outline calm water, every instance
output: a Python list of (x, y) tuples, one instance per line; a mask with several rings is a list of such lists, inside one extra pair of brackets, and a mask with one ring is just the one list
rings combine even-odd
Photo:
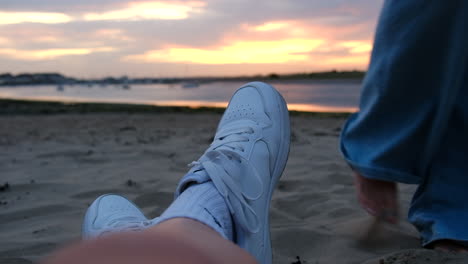
[[(0, 87), (0, 98), (43, 100), (74, 102), (111, 102), (141, 104), (189, 106), (195, 107), (200, 106), (226, 106), (227, 102), (234, 91), (245, 82), (213, 82), (211, 83), (201, 84), (197, 87), (189, 88), (184, 88), (182, 84), (171, 84), (131, 85), (130, 89), (125, 89), (120, 85), (95, 85), (90, 87), (81, 85), (64, 86), (62, 91), (56, 86), (32, 86)], [(303, 81), (281, 82), (270, 82), (284, 95), (290, 110), (315, 111), (339, 111), (352, 112), (357, 110), (360, 90), (360, 82), (356, 81)]]

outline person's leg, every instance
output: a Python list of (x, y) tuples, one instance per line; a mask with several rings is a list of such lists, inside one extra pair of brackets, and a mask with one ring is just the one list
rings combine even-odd
[[(466, 69), (464, 84), (458, 95), (457, 103), (450, 117), (450, 125), (445, 134), (441, 145), (432, 163), (431, 169), (425, 181), (419, 187), (413, 199), (408, 219), (421, 231), (423, 244), (428, 247), (442, 249), (450, 251), (468, 250), (468, 230), (466, 226), (468, 219), (468, 208), (467, 197), (468, 176), (468, 88), (468, 67)], [(468, 53), (465, 59), (468, 66)]]
[(79, 243), (62, 250), (45, 260), (43, 264), (72, 264), (76, 263), (103, 264), (122, 264), (137, 263), (142, 264), (165, 263), (192, 263), (196, 264), (223, 263), (233, 264), (244, 263), (257, 263), (255, 259), (244, 250), (221, 236), (211, 228), (197, 221), (185, 218), (174, 218), (140, 232), (119, 232)]
[[(220, 122), (213, 142), (199, 160), (192, 163), (192, 168), (180, 181), (176, 191), (176, 199), (160, 217), (149, 221), (137, 207), (125, 198), (115, 195), (106, 195), (99, 198), (91, 205), (86, 214), (83, 229), (83, 238), (97, 238), (96, 242), (85, 242), (64, 253), (66, 258), (74, 254), (86, 254), (81, 250), (94, 246), (110, 250), (114, 246), (121, 250), (117, 255), (122, 257), (121, 263), (126, 260), (125, 256), (139, 251), (124, 241), (124, 236), (129, 236), (141, 243), (150, 236), (150, 246), (144, 246), (142, 254), (160, 245), (165, 239), (169, 239), (173, 256), (167, 255), (166, 251), (154, 250), (152, 256), (156, 262), (160, 253), (163, 259), (170, 257), (175, 262), (184, 260), (183, 256), (188, 249), (188, 256), (202, 255), (206, 261), (210, 260), (227, 263), (219, 258), (232, 256), (233, 263), (248, 263), (255, 259), (261, 263), (271, 263), (272, 255), (269, 228), (269, 205), (273, 191), (285, 167), (289, 152), (290, 136), (289, 115), (285, 101), (275, 89), (264, 83), (254, 82), (241, 87), (233, 96)], [(141, 231), (140, 234), (114, 234), (125, 230)], [(97, 257), (104, 257), (99, 251), (94, 251)], [(104, 238), (111, 235), (115, 240)], [(116, 245), (114, 241), (123, 242)]]
[(393, 222), (397, 211), (397, 203), (396, 182), (419, 184), (425, 182), (448, 126), (450, 117), (454, 108), (463, 77), (465, 65), (464, 58), (468, 44), (463, 29), (466, 28), (466, 1), (459, 0), (450, 2), (418, 0), (405, 1), (387, 0), (384, 5), (377, 29), (371, 61), (363, 86), (359, 113), (352, 116), (345, 125), (341, 139), (341, 149), (346, 159), (357, 174), (356, 179), (358, 195), (361, 204), (372, 214)]

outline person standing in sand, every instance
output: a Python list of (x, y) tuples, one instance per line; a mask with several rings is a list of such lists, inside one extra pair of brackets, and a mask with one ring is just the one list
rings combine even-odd
[(468, 247), (468, 206), (466, 189), (468, 185), (468, 15), (468, 2), (463, 0), (444, 1), (434, 0), (418, 0), (406, 1), (388, 0), (384, 3), (377, 29), (369, 69), (364, 80), (359, 112), (351, 116), (343, 128), (341, 139), (341, 151), (354, 171), (359, 202), (372, 215), (393, 223), (398, 221), (397, 182), (420, 185), (413, 198), (409, 212), (409, 221), (420, 231), (423, 247), (455, 251), (467, 251)]
[(253, 82), (243, 86), (234, 94), (220, 122), (213, 142), (199, 160), (191, 163), (192, 168), (180, 181), (176, 190), (176, 198), (160, 217), (150, 220), (131, 202), (122, 196), (111, 194), (101, 196), (94, 201), (88, 209), (85, 216), (82, 229), (83, 242), (62, 250), (50, 257), (45, 263), (53, 264), (58, 263), (114, 263), (256, 263), (269, 264), (273, 261), (270, 238), (269, 211), (270, 200), (276, 184), (281, 176), (288, 158), (290, 141), (290, 126), (288, 109), (282, 96), (271, 86), (260, 82)]

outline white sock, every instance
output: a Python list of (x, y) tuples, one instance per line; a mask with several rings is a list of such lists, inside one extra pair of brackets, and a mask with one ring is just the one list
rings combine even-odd
[(217, 190), (211, 181), (193, 185), (182, 192), (163, 213), (155, 222), (158, 223), (174, 218), (189, 218), (200, 222), (210, 227), (227, 239), (233, 241), (233, 226), (230, 213), (224, 199)]

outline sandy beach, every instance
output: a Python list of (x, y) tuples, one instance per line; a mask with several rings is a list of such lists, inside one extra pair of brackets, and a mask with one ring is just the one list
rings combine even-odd
[[(115, 193), (123, 195), (135, 202), (151, 218), (159, 216), (172, 200), (176, 183), (188, 169), (187, 164), (199, 157), (211, 142), (221, 114), (208, 113), (93, 113), (83, 114), (75, 113), (48, 115), (1, 115), (0, 121), (0, 263), (29, 263), (38, 261), (58, 247), (80, 239), (81, 222), (87, 207), (95, 198), (104, 193)], [(292, 132), (292, 141), (289, 161), (273, 198), (271, 209), (271, 229), (274, 257), (274, 263), (435, 263), (468, 263), (468, 255), (454, 255), (420, 249), (417, 231), (404, 220), (414, 186), (400, 184), (401, 215), (403, 220), (397, 227), (376, 223), (357, 205), (350, 170), (339, 153), (338, 144), (340, 128), (345, 119), (340, 117), (296, 115), (291, 118)]]

